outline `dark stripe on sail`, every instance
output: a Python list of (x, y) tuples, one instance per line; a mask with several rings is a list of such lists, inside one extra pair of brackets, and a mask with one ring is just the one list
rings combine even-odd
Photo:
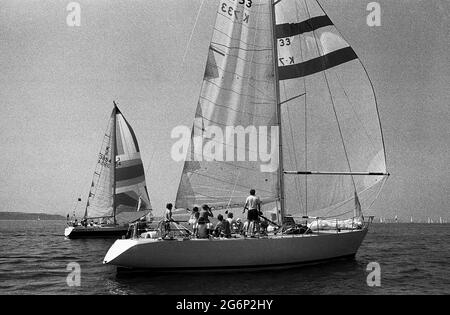
[(352, 60), (357, 59), (357, 55), (351, 47), (347, 47), (332, 52), (320, 57), (312, 59), (302, 63), (287, 66), (279, 67), (279, 80), (284, 80), (303, 77), (309, 75), (331, 68)]
[(328, 16), (324, 15), (325, 16), (319, 16), (303, 21), (299, 23), (287, 23), (276, 25), (276, 37), (279, 38), (289, 37), (316, 30), (323, 27), (333, 25), (332, 21), (330, 20)]
[(138, 164), (140, 165), (137, 165), (121, 168), (120, 167), (116, 169), (116, 175), (115, 177), (116, 181), (120, 181), (132, 179), (138, 177), (144, 176), (144, 169), (142, 164)]
[[(133, 207), (137, 207), (138, 201), (138, 197), (134, 198), (126, 193), (121, 193), (116, 195), (116, 205), (118, 206), (123, 205)], [(130, 192), (133, 193), (135, 192)]]

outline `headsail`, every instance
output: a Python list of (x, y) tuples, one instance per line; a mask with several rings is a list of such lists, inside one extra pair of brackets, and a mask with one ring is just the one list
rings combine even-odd
[[(316, 0), (281, 0), (275, 5), (276, 21), (275, 33), (278, 43), (278, 66), (283, 133), (284, 164), (285, 171), (296, 170), (342, 172), (373, 172), (386, 173), (385, 153), (375, 97), (371, 83), (356, 53), (338, 31)], [(341, 175), (326, 176), (286, 175), (285, 179), (287, 211), (293, 214), (336, 215), (352, 213), (357, 209), (369, 207), (378, 193), (384, 176)]]
[[(110, 119), (94, 174), (87, 203), (85, 217), (95, 217), (112, 216), (119, 213), (140, 210), (145, 210), (152, 209), (147, 190), (143, 165), (136, 136), (130, 125), (118, 108), (115, 105)], [(116, 160), (114, 171), (112, 160)], [(112, 196), (115, 190), (115, 204)], [(112, 131), (115, 125), (115, 132)]]
[[(275, 143), (271, 141), (272, 136), (276, 136), (272, 128), (276, 126), (276, 105), (273, 57), (273, 43), (270, 2), (263, 0), (243, 1), (223, 0), (219, 5), (209, 50), (206, 68), (192, 132), (190, 153), (184, 167), (176, 200), (176, 207), (190, 208), (195, 204), (206, 203), (216, 208), (226, 208), (241, 207), (251, 188), (256, 189), (258, 195), (266, 202), (274, 202), (278, 197), (277, 170), (278, 152), (272, 161), (261, 159), (260, 150), (268, 152)], [(261, 134), (265, 129), (266, 135)]]

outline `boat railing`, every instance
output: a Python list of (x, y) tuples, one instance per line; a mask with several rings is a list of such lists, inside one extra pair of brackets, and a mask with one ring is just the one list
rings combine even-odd
[(373, 216), (369, 216), (368, 218), (362, 217), (354, 217), (347, 219), (334, 218), (330, 217), (308, 216), (303, 216), (299, 217), (291, 217), (297, 219), (298, 225), (306, 226), (308, 228), (308, 232), (310, 231), (313, 233), (327, 232), (328, 233), (334, 231), (338, 233), (342, 231), (347, 231), (360, 230), (364, 228), (368, 227), (373, 220)]
[[(272, 235), (304, 235), (324, 233), (328, 233), (359, 230), (366, 228), (373, 222), (373, 216), (363, 217), (355, 217), (344, 220), (337, 218), (304, 216), (300, 217), (286, 216), (282, 225), (277, 227), (271, 231), (266, 231), (266, 233), (259, 233), (257, 237), (266, 237)], [(156, 223), (138, 222), (131, 224), (125, 237), (133, 239), (142, 238), (175, 239), (187, 239), (196, 238), (193, 232), (183, 225), (176, 221), (171, 221), (161, 220)], [(233, 231), (234, 237), (239, 236), (244, 236), (243, 231)]]
[(175, 221), (166, 222), (165, 220), (160, 220), (156, 226), (151, 222), (137, 222), (129, 225), (129, 228), (125, 238), (129, 238), (133, 239), (138, 238), (161, 238), (165, 237), (173, 239), (174, 238), (185, 238), (189, 236), (192, 232), (182, 225)]

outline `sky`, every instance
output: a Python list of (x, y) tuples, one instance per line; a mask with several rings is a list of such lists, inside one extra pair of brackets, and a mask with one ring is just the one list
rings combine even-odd
[[(0, 0), (0, 147), (1, 168), (0, 177), (0, 211), (46, 212), (65, 215), (73, 210), (79, 195), (85, 202), (103, 135), (115, 100), (137, 135), (146, 172), (147, 185), (155, 213), (160, 214), (166, 202), (174, 201), (183, 165), (170, 159), (170, 150), (175, 140), (170, 138), (171, 129), (180, 125), (191, 126), (200, 90), (216, 8), (219, 2), (215, 0), (195, 0), (79, 1), (81, 12), (81, 26), (71, 28), (66, 22), (68, 1), (26, 1)], [(369, 27), (366, 22), (368, 0), (320, 0), (323, 7), (338, 28), (350, 43), (366, 67), (374, 85), (385, 140), (388, 170), (391, 175), (382, 193), (370, 212), (378, 217), (423, 218), (450, 218), (450, 171), (450, 87), (450, 4), (445, 0), (390, 0), (378, 1), (381, 7), (381, 26)], [(82, 214), (81, 203), (76, 212)]]

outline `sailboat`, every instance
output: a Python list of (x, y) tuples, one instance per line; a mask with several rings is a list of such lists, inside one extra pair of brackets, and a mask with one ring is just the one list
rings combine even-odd
[[(155, 271), (198, 270), (242, 270), (284, 268), (342, 258), (354, 257), (367, 233), (372, 217), (364, 218), (363, 211), (371, 207), (387, 178), (384, 144), (374, 91), (365, 69), (355, 52), (339, 32), (316, 0), (255, 0), (232, 1), (224, 0), (219, 5), (208, 53), (205, 72), (175, 204), (177, 209), (192, 209), (193, 205), (208, 204), (216, 214), (227, 212), (240, 213), (250, 189), (254, 188), (262, 203), (263, 214), (276, 209), (276, 229), (266, 236), (198, 239), (190, 237), (168, 240), (159, 237), (123, 239), (116, 240), (105, 256), (104, 263), (131, 270), (148, 269)], [(287, 225), (307, 224), (306, 233), (291, 233)]]
[(129, 224), (142, 218), (151, 220), (151, 205), (146, 185), (144, 170), (136, 135), (114, 101), (114, 107), (102, 143), (85, 208), (84, 214), (81, 222), (70, 222), (65, 229), (64, 235), (68, 238), (119, 237), (127, 233)]

